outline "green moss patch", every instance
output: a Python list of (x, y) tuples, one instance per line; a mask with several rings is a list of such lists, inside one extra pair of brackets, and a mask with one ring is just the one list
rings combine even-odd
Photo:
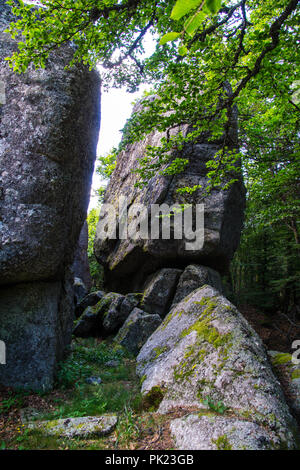
[(232, 447), (226, 435), (221, 435), (223, 436), (219, 436), (216, 440), (212, 439), (212, 441), (216, 446), (218, 450), (232, 450)]
[(300, 369), (298, 369), (294, 370), (291, 374), (291, 376), (292, 380), (297, 379), (299, 379), (300, 377)]
[(166, 346), (162, 346), (164, 347), (157, 347), (153, 349), (155, 350), (153, 350), (155, 354), (154, 360), (155, 359), (156, 359), (162, 354), (168, 350), (168, 347)]
[(286, 353), (279, 353), (272, 359), (272, 363), (275, 365), (278, 365), (291, 363), (292, 365), (292, 357), (290, 354)]
[(193, 331), (196, 331), (198, 338), (207, 342), (215, 347), (216, 349), (226, 344), (230, 341), (231, 335), (230, 333), (222, 335), (210, 324), (210, 318), (205, 318), (197, 321), (187, 329), (186, 329), (181, 333), (181, 337), (187, 336), (189, 334)]
[(158, 386), (154, 386), (148, 393), (143, 396), (143, 400), (142, 403), (143, 409), (150, 411), (156, 411), (158, 408), (164, 397), (165, 392), (162, 388)]

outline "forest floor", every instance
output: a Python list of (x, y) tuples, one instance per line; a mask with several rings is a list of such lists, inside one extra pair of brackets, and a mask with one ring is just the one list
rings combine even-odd
[[(31, 449), (45, 450), (52, 449), (65, 450), (69, 449), (104, 450), (171, 450), (175, 448), (170, 432), (169, 425), (172, 420), (188, 411), (177, 409), (165, 415), (156, 414), (154, 409), (146, 409), (140, 391), (140, 382), (135, 372), (136, 364), (135, 359), (129, 355), (121, 348), (115, 348), (108, 342), (95, 339), (75, 339), (72, 344), (71, 353), (67, 359), (61, 363), (55, 388), (52, 392), (35, 392), (13, 391), (8, 388), (0, 388), (0, 449), (12, 449), (16, 450)], [(115, 429), (110, 435), (95, 439), (71, 439), (46, 436), (40, 432), (29, 430), (26, 425), (27, 419), (34, 420), (55, 420), (61, 418), (88, 416), (101, 416), (104, 412), (118, 415), (118, 422)], [(298, 331), (292, 331), (287, 321), (283, 318), (269, 316), (250, 306), (244, 305), (238, 308), (262, 339), (267, 349), (290, 353), (290, 345)], [(102, 382), (98, 385), (90, 385), (85, 381), (90, 377), (100, 377)], [(279, 370), (279, 378), (286, 392), (286, 382), (284, 372)], [(300, 425), (300, 417), (296, 417)]]
[[(289, 319), (283, 314), (276, 312), (273, 314), (266, 314), (251, 306), (247, 305), (241, 305), (237, 307), (243, 315), (261, 338), (267, 350), (271, 351), (275, 351), (292, 354), (294, 351), (291, 347), (294, 340), (299, 340), (300, 336), (300, 332), (299, 328), (295, 327), (293, 320)], [(289, 384), (290, 380), (288, 376), (286, 366), (278, 364), (274, 371), (281, 384), (286, 400), (290, 407), (295, 398), (291, 393), (289, 389)], [(292, 413), (297, 421), (299, 429), (300, 431), (300, 415), (293, 412)]]
[[(180, 410), (174, 411), (164, 416), (158, 415), (152, 410), (145, 410), (140, 391), (140, 382), (135, 372), (136, 361), (121, 349), (116, 349), (106, 342), (101, 342), (96, 339), (81, 340), (77, 339), (72, 342), (72, 351), (69, 357), (61, 364), (55, 389), (49, 393), (16, 391), (6, 388), (0, 389), (0, 449), (22, 450), (26, 449), (51, 450), (83, 449), (90, 450), (125, 450), (144, 449), (159, 450), (174, 449), (174, 443), (170, 435), (169, 422), (180, 415)], [(26, 425), (26, 415), (32, 420), (54, 420), (62, 418), (89, 416), (101, 416), (104, 412), (118, 415), (118, 422), (116, 428), (110, 435), (93, 439), (71, 439), (46, 436), (37, 431), (29, 431)], [(102, 381), (100, 385), (91, 385), (85, 382), (88, 377), (100, 377)], [(111, 361), (115, 362), (115, 366), (105, 366)]]
[(295, 326), (292, 320), (281, 312), (277, 311), (272, 314), (267, 314), (250, 305), (239, 305), (238, 309), (243, 315), (261, 338), (267, 350), (279, 351), (292, 354), (294, 352), (291, 347), (294, 340), (300, 340), (300, 328)]

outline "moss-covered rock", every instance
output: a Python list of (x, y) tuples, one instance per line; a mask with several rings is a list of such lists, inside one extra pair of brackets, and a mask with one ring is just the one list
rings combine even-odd
[(86, 296), (76, 305), (75, 310), (75, 314), (76, 318), (78, 318), (82, 315), (86, 308), (90, 306), (94, 306), (99, 303), (99, 302), (104, 296), (105, 295), (103, 291), (96, 291), (91, 293)]
[(112, 333), (122, 326), (134, 308), (138, 306), (140, 302), (140, 298), (139, 294), (131, 293), (125, 296), (122, 296), (118, 294), (114, 294), (114, 298), (109, 307), (103, 319), (103, 327), (106, 332)]
[(6, 364), (0, 365), (0, 384), (9, 387), (40, 390), (50, 389), (53, 385), (58, 362), (63, 358), (71, 341), (74, 307), (73, 275), (71, 269), (80, 232), (86, 217), (100, 124), (100, 82), (98, 74), (82, 65), (76, 65), (66, 71), (66, 66), (72, 59), (74, 48), (66, 44), (50, 54), (44, 69), (29, 67), (26, 73), (16, 74), (5, 59), (17, 50), (19, 40), (4, 32), (12, 21), (16, 21), (11, 8), (4, 0), (0, 0), (0, 75), (2, 84), (0, 110), (1, 117), (0, 158), (1, 189), (0, 256), (0, 337), (6, 346)]
[(295, 423), (290, 413), (281, 388), (273, 373), (261, 340), (247, 322), (233, 305), (210, 286), (204, 286), (183, 299), (169, 314), (161, 325), (151, 336), (141, 350), (137, 358), (137, 373), (144, 378), (142, 385), (142, 394), (147, 396), (155, 386), (165, 390), (158, 411), (164, 413), (176, 406), (185, 407), (195, 406), (200, 409), (208, 408), (207, 403), (222, 403), (222, 410), (229, 410), (238, 417), (265, 427), (280, 437), (280, 441), (289, 447), (294, 446), (293, 435)]
[[(204, 261), (209, 265), (225, 272), (238, 245), (242, 224), (245, 201), (245, 189), (240, 178), (226, 190), (205, 191), (209, 183), (207, 161), (213, 158), (220, 149), (222, 140), (213, 142), (206, 136), (202, 135), (197, 143), (187, 144), (180, 150), (176, 149), (171, 158), (180, 156), (188, 161), (188, 165), (181, 174), (163, 175), (159, 171), (149, 180), (146, 186), (142, 188), (138, 185), (140, 177), (135, 170), (139, 164), (139, 159), (146, 154), (148, 146), (160, 146), (160, 138), (168, 138), (168, 131), (160, 132), (154, 129), (145, 139), (127, 146), (117, 157), (117, 163), (105, 195), (100, 215), (95, 238), (95, 254), (100, 263), (104, 266), (106, 274), (106, 288), (113, 290), (120, 289), (120, 292), (141, 291), (148, 275), (161, 268), (179, 267), (178, 263), (186, 264), (191, 261), (200, 264)], [(118, 216), (116, 231), (122, 233), (119, 229), (120, 220), (124, 221), (125, 209), (128, 215), (128, 225), (134, 218), (132, 210), (135, 204), (142, 204), (146, 207), (145, 222), (151, 214), (151, 226), (159, 214), (159, 206), (168, 205), (190, 204), (194, 206), (205, 202), (205, 222), (204, 243), (202, 247), (194, 246), (191, 251), (191, 244), (186, 242), (188, 237), (168, 237), (157, 237), (129, 236), (112, 240), (105, 236), (105, 228), (108, 224), (113, 210), (106, 212), (107, 204), (112, 204)], [(237, 146), (237, 114), (233, 111), (229, 125), (230, 141), (229, 145), (234, 150)], [(186, 136), (190, 128), (187, 124), (171, 128), (171, 134), (175, 137), (179, 132)], [(192, 187), (199, 184), (202, 188), (190, 194), (180, 194), (177, 190), (185, 186)], [(142, 110), (143, 102), (136, 103), (133, 113), (138, 113)], [(186, 224), (179, 222), (182, 227), (186, 233)], [(121, 194), (124, 201), (118, 199)], [(165, 209), (166, 216), (170, 211)], [(195, 221), (195, 210), (193, 225)]]
[(155, 387), (154, 387), (146, 394), (143, 397), (142, 403), (145, 410), (153, 411), (157, 410), (164, 396), (164, 390), (157, 386)]
[(28, 429), (41, 432), (43, 434), (49, 436), (72, 438), (88, 438), (104, 436), (112, 432), (116, 425), (118, 420), (116, 415), (107, 414), (99, 417), (94, 416), (71, 418), (46, 421), (39, 421), (28, 424)]
[(177, 419), (171, 422), (170, 428), (178, 449), (191, 450), (260, 450), (281, 449), (281, 441), (275, 433), (264, 428), (254, 423), (238, 419), (214, 415), (202, 416), (191, 414), (186, 417)]
[(124, 323), (134, 308), (139, 305), (141, 298), (141, 294), (128, 294), (125, 296), (117, 293), (111, 292), (104, 295), (100, 295), (100, 300), (96, 304), (93, 297), (93, 305), (87, 307), (76, 324), (73, 332), (75, 336), (83, 337), (98, 336), (107, 336), (108, 334), (115, 333)]
[(276, 374), (280, 380), (282, 377), (282, 371), (284, 374), (284, 380), (288, 395), (289, 399), (289, 403), (294, 412), (300, 415), (300, 365), (293, 362), (292, 355), (288, 353), (284, 353), (276, 351), (268, 351), (269, 356), (274, 369), (275, 374)]
[(75, 323), (75, 326), (73, 332), (74, 336), (84, 338), (95, 336), (99, 335), (100, 326), (97, 314), (95, 314), (92, 307), (87, 307), (85, 311), (81, 316)]

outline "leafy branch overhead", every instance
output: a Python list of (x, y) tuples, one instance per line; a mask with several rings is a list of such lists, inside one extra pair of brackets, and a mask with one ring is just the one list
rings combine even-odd
[[(152, 96), (145, 96), (126, 126), (121, 148), (143, 138), (154, 130), (161, 132), (162, 137), (157, 147), (149, 147), (146, 154), (141, 156), (139, 169), (140, 184), (147, 182), (155, 173), (174, 174), (184, 170), (189, 161), (181, 152), (186, 143), (195, 141), (205, 134), (222, 149), (207, 164), (212, 186), (221, 184), (225, 187), (239, 177), (236, 163), (241, 159), (245, 179), (250, 191), (255, 180), (255, 194), (270, 202), (270, 210), (265, 206), (264, 216), (259, 211), (261, 219), (273, 220), (285, 203), (286, 222), (292, 227), (299, 218), (299, 203), (292, 204), (292, 198), (299, 199), (299, 63), (299, 0), (118, 0), (40, 0), (41, 8), (35, 8), (21, 1), (8, 0), (19, 19), (9, 27), (9, 32), (19, 40), (19, 49), (8, 61), (17, 72), (25, 71), (31, 63), (36, 67), (45, 66), (50, 52), (70, 40), (74, 46), (73, 62), (80, 61), (92, 67), (100, 63), (103, 86), (125, 86), (133, 92), (141, 82), (152, 83)], [(230, 129), (238, 107), (240, 139), (239, 149), (228, 151), (232, 146)], [(156, 42), (156, 49), (150, 57), (145, 56), (144, 48), (149, 37)], [(271, 198), (263, 191), (263, 187), (272, 187), (269, 193), (278, 196)], [(184, 132), (184, 125), (189, 125), (189, 133)]]
[[(168, 42), (173, 41), (179, 38), (184, 38), (185, 33), (191, 37), (193, 37), (198, 28), (199, 28), (207, 16), (216, 14), (220, 10), (221, 4), (221, 0), (193, 0), (189, 1), (181, 0), (177, 0), (176, 4), (175, 4), (171, 13), (171, 18), (176, 21), (188, 15), (187, 19), (185, 21), (183, 29), (181, 32), (167, 32), (160, 40), (160, 44), (163, 45)], [(178, 49), (179, 55), (186, 55), (188, 51), (187, 47), (182, 43)]]

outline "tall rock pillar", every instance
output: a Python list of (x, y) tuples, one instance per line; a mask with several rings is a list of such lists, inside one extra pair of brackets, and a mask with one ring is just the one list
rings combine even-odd
[(64, 70), (73, 53), (71, 46), (65, 46), (51, 55), (44, 70), (29, 69), (25, 74), (17, 75), (11, 70), (4, 59), (16, 49), (17, 45), (4, 30), (13, 18), (9, 7), (5, 4), (5, 0), (0, 0), (0, 94), (1, 98), (0, 111), (0, 339), (6, 346), (6, 365), (0, 364), (0, 384), (7, 386), (36, 389), (46, 389), (52, 386), (58, 361), (62, 358), (71, 338), (73, 315), (73, 277), (70, 271), (81, 228), (85, 220), (94, 165), (100, 121), (100, 82), (97, 73), (82, 66), (76, 66), (69, 70)]

